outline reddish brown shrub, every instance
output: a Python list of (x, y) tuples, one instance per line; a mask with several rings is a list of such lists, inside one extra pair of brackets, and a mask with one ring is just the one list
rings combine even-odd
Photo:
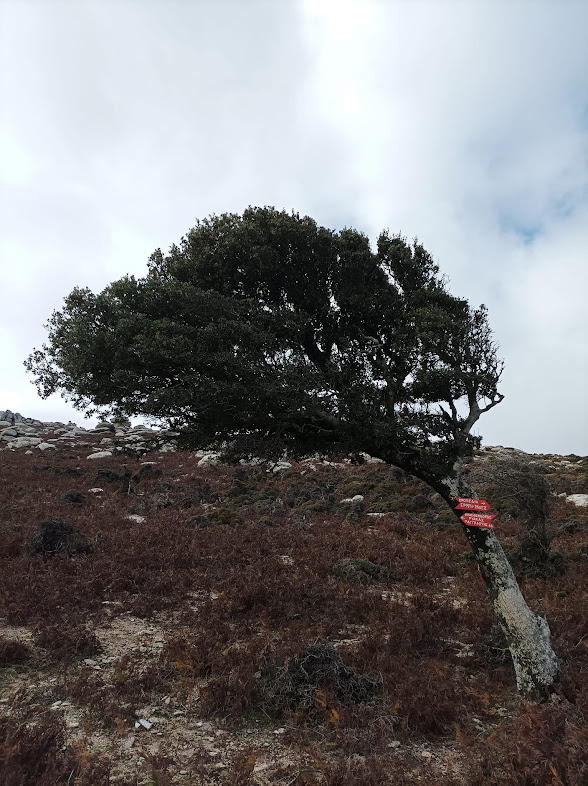
[(110, 782), (109, 773), (110, 769), (107, 763), (99, 762), (80, 747), (66, 745), (64, 722), (56, 713), (46, 712), (37, 718), (23, 710), (10, 717), (0, 717), (0, 782), (5, 786), (64, 786), (73, 782), (82, 786), (107, 786)]
[(20, 664), (29, 659), (32, 655), (32, 649), (27, 643), (2, 636), (0, 639), (0, 667)]

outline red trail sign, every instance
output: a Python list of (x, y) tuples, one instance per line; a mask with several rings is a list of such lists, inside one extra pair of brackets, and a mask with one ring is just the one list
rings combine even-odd
[(495, 529), (495, 527), (492, 523), (492, 519), (496, 517), (496, 514), (487, 514), (465, 513), (460, 517), (464, 524), (475, 527), (491, 529)]
[(457, 497), (458, 504), (455, 509), (458, 510), (481, 511), (488, 511), (490, 507), (489, 503), (485, 500), (469, 498), (463, 498)]

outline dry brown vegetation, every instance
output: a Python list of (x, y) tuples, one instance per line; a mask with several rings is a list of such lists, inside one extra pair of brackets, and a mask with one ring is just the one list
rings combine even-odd
[[(124, 456), (93, 462), (73, 446), (48, 455), (0, 452), (0, 782), (9, 786), (181, 784), (286, 784), (293, 786), (426, 783), (585, 786), (588, 782), (588, 511), (552, 496), (548, 523), (552, 549), (561, 552), (568, 572), (547, 578), (520, 577), (529, 605), (547, 616), (563, 670), (559, 695), (545, 705), (518, 701), (509, 657), (462, 532), (439, 498), (420, 482), (387, 465), (328, 464), (308, 461), (276, 473), (261, 467), (199, 467), (192, 453), (150, 453), (153, 465), (125, 464)], [(588, 491), (588, 460), (550, 457), (543, 468), (556, 491)], [(41, 523), (59, 518), (84, 536), (82, 549), (40, 549)], [(517, 547), (524, 529), (496, 496), (498, 535), (505, 546)], [(359, 494), (365, 499), (352, 505), (340, 501)], [(153, 726), (135, 728), (141, 718)]]

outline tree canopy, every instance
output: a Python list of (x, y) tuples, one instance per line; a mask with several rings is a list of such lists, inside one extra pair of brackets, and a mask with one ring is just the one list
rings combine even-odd
[(48, 321), (49, 343), (31, 354), (25, 365), (35, 376), (41, 397), (59, 392), (89, 414), (99, 412), (154, 416), (180, 429), (191, 444), (199, 447), (229, 444), (236, 453), (276, 454), (287, 448), (294, 456), (318, 450), (364, 451), (414, 471), (426, 455), (429, 469), (468, 454), (477, 442), (470, 432), (479, 415), (503, 399), (497, 388), (502, 368), (488, 324), (485, 306), (472, 309), (465, 300), (451, 294), (433, 259), (421, 245), (383, 230), (373, 251), (366, 235), (349, 228), (336, 232), (320, 226), (310, 218), (268, 208), (249, 208), (241, 215), (225, 214), (200, 220), (166, 255), (159, 248), (151, 255), (145, 278), (123, 277), (96, 295), (88, 289), (75, 289)]

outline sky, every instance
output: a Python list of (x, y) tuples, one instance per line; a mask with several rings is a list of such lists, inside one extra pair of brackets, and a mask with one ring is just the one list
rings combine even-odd
[(150, 253), (178, 241), (197, 221), (213, 213), (241, 212), (249, 205), (268, 205), (309, 215), (328, 228), (355, 227), (374, 240), (383, 228), (421, 242), (448, 277), (450, 290), (476, 306), (484, 302), (506, 367), (500, 389), (506, 399), (480, 419), (477, 429), (485, 444), (510, 446), (531, 452), (588, 455), (588, 3), (576, 0), (195, 0), (0, 0), (0, 407), (43, 420), (92, 424), (57, 395), (41, 400), (22, 362), (47, 339), (44, 324), (76, 285), (98, 291), (126, 274), (143, 277)]

